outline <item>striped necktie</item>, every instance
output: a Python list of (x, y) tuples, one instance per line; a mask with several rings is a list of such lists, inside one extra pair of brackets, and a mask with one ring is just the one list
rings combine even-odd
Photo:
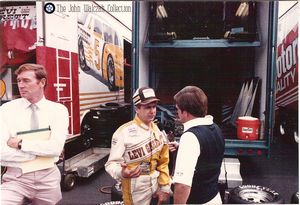
[(31, 127), (31, 130), (38, 129), (39, 127), (37, 112), (37, 106), (35, 104), (31, 104), (30, 107), (32, 111), (31, 118), (31, 125), (30, 123)]

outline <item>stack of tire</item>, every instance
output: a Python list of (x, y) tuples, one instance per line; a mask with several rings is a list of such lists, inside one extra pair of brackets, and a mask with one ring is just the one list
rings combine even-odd
[(112, 109), (117, 109), (116, 117), (115, 121), (115, 125), (118, 127), (127, 122), (131, 120), (131, 104), (127, 103), (104, 103), (106, 104), (99, 106), (102, 107)]
[(291, 204), (299, 204), (299, 192), (298, 191), (294, 193), (291, 198)]
[(260, 203), (269, 204), (282, 204), (283, 200), (280, 194), (277, 192), (269, 188), (263, 186), (251, 185), (243, 185), (236, 187), (230, 191), (229, 199), (229, 203), (232, 204), (256, 204)]
[(111, 147), (111, 141), (113, 133), (117, 130), (119, 126), (131, 119), (131, 104), (107, 103), (105, 104), (99, 106), (101, 107), (91, 109), (84, 117), (81, 126), (81, 132), (86, 141), (90, 143), (89, 147), (90, 146), (95, 147)]
[(124, 205), (123, 201), (109, 201), (111, 202), (107, 202), (99, 204), (100, 205)]

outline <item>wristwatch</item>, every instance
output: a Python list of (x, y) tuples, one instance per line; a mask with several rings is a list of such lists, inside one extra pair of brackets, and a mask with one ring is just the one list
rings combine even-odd
[(22, 141), (21, 139), (18, 143), (18, 149), (20, 149), (21, 151), (22, 145)]

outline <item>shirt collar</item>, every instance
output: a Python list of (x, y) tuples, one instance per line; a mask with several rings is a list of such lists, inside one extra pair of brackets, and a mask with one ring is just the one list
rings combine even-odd
[(184, 132), (190, 128), (193, 127), (201, 125), (209, 125), (213, 124), (213, 116), (209, 115), (204, 116), (206, 117), (196, 118), (188, 121), (184, 123), (183, 122), (184, 128)]
[[(34, 104), (38, 107), (36, 108), (42, 108), (46, 106), (46, 99), (44, 95), (41, 100)], [(23, 98), (24, 100), (24, 104), (25, 108), (29, 108), (29, 107), (32, 103), (27, 100), (28, 99)]]
[(35, 103), (38, 108), (44, 108), (46, 105), (46, 101), (47, 101), (45, 97), (43, 95), (43, 98), (39, 101), (36, 103)]

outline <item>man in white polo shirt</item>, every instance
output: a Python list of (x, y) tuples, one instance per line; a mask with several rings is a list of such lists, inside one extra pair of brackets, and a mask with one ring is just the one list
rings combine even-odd
[(224, 152), (224, 140), (220, 128), (213, 122), (213, 118), (211, 115), (207, 115), (207, 97), (201, 89), (195, 86), (186, 86), (174, 96), (178, 117), (184, 126), (184, 132), (181, 137), (177, 155), (174, 176), (173, 180), (174, 184), (174, 204), (223, 204), (219, 193), (218, 184), (218, 179), (223, 158)]

